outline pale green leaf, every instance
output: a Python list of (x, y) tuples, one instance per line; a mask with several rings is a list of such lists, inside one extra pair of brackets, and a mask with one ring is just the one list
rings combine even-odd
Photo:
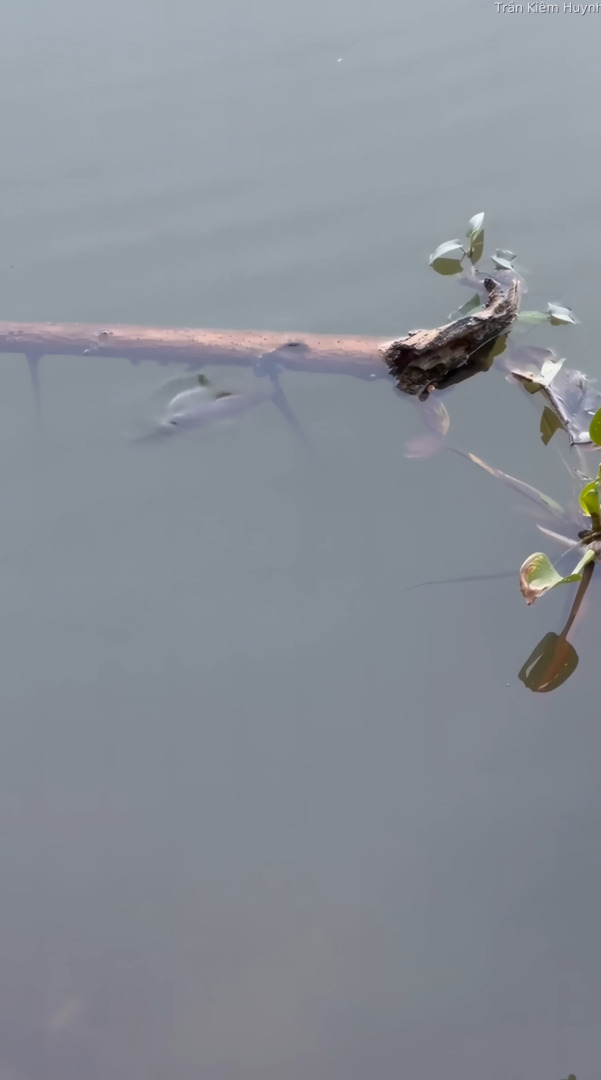
[(599, 516), (600, 512), (600, 503), (599, 498), (601, 482), (598, 478), (585, 486), (580, 493), (579, 500), (580, 506), (585, 513), (591, 517)]
[(601, 446), (601, 409), (599, 409), (593, 417), (590, 426), (590, 436), (593, 442)]
[(462, 257), (466, 254), (461, 239), (454, 239), (440, 244), (430, 256), (430, 263), (439, 257), (456, 258)]
[(482, 257), (484, 249), (484, 232), (482, 231), (474, 236), (471, 242), (469, 250), (469, 257), (471, 262), (475, 265)]
[(513, 270), (513, 263), (516, 257), (514, 253), (510, 251), (502, 249), (498, 249), (492, 257), (492, 260), (498, 268)]
[(533, 604), (537, 598), (558, 585), (580, 580), (580, 573), (575, 573), (562, 577), (555, 569), (545, 553), (537, 552), (527, 558), (520, 569), (520, 590), (529, 605)]
[(450, 314), (449, 318), (453, 320), (459, 318), (463, 317), (476, 311), (477, 310), (482, 308), (482, 304), (478, 293), (473, 296), (454, 312)]
[(555, 432), (559, 429), (564, 429), (561, 421), (555, 412), (546, 405), (541, 416), (540, 427), (541, 438), (543, 445), (547, 445)]
[(579, 580), (583, 569), (590, 562), (595, 561), (595, 553), (592, 548), (588, 548), (583, 556), (574, 569), (570, 576), (570, 580)]
[(553, 303), (548, 303), (547, 308), (547, 316), (551, 325), (574, 325), (578, 321), (570, 310), (566, 307)]
[(599, 500), (595, 483), (589, 483), (581, 492), (579, 498), (579, 503), (581, 508), (587, 515), (591, 516), (599, 513)]
[(468, 229), (466, 233), (467, 238), (471, 239), (483, 230), (483, 225), (485, 216), (484, 212), (480, 212), (472, 216), (468, 224)]
[(580, 505), (584, 512), (588, 514), (592, 511), (595, 515), (599, 513), (598, 505), (599, 497), (601, 490), (601, 465), (599, 465), (597, 476), (581, 490), (579, 498)]
[(472, 217), (468, 224), (468, 229), (466, 235), (469, 241), (469, 258), (473, 264), (477, 263), (481, 258), (484, 250), (484, 230), (483, 226), (485, 214), (481, 212)]
[(556, 358), (548, 357), (543, 362), (541, 366), (540, 373), (535, 377), (540, 386), (545, 387), (550, 385), (565, 362), (565, 358)]
[(516, 318), (516, 322), (528, 325), (534, 325), (548, 321), (548, 313), (545, 313), (537, 311), (520, 311)]

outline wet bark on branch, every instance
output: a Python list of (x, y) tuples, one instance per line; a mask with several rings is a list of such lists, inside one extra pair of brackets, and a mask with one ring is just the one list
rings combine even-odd
[(425, 400), (432, 391), (468, 375), (474, 363), (478, 365), (476, 369), (481, 370), (486, 357), (491, 355), (497, 340), (508, 332), (518, 312), (520, 296), (520, 282), (515, 278), (509, 285), (501, 284), (490, 278), (485, 278), (482, 283), (487, 295), (487, 302), (483, 309), (431, 330), (416, 330), (383, 348), (383, 356), (400, 390)]

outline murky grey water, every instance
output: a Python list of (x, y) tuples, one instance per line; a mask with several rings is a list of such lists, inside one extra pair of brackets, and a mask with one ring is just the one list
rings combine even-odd
[[(0, 366), (0, 459), (3, 463), (0, 793), (2, 908), (0, 923), (0, 1076), (5, 1080), (363, 1080), (366, 1076), (495, 1080), (601, 1078), (599, 683), (594, 601), (573, 637), (581, 664), (556, 693), (534, 696), (516, 675), (542, 634), (563, 625), (566, 597), (553, 595), (527, 610), (514, 578), (403, 592), (418, 580), (514, 569), (542, 540), (512, 494), (458, 458), (407, 461), (403, 441), (418, 430), (415, 412), (386, 385), (330, 376), (286, 375), (282, 381), (314, 451), (310, 456), (276, 410), (266, 404), (230, 424), (162, 444), (135, 445), (127, 437), (129, 422), (168, 373), (154, 364), (51, 358), (42, 362), (43, 428), (39, 426), (23, 358), (3, 356)], [(597, 343), (599, 15), (500, 14), (488, 0), (304, 4), (123, 0), (90, 6), (70, 0), (1, 0), (0, 317), (393, 334), (438, 322), (465, 296), (427, 268), (427, 253), (480, 209), (488, 211), (488, 243), (516, 249), (529, 272), (531, 307), (555, 298), (574, 305), (583, 325), (552, 338), (576, 365), (599, 374)], [(533, 404), (494, 374), (467, 382), (449, 397), (455, 441), (562, 499), (570, 487), (556, 456), (540, 446)], [(219, 384), (234, 389), (250, 377), (229, 370)]]

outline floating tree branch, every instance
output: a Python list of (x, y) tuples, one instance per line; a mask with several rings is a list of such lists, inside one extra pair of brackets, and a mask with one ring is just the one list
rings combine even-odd
[(465, 366), (471, 357), (477, 364), (479, 350), (485, 345), (488, 356), (497, 338), (508, 330), (516, 314), (519, 301), (519, 285), (516, 280), (507, 288), (488, 278), (483, 283), (489, 295), (487, 306), (474, 314), (459, 318), (435, 330), (413, 332), (404, 338), (386, 343), (373, 337), (320, 334), (285, 334), (274, 331), (238, 331), (186, 328), (182, 329), (122, 325), (0, 322), (0, 351), (24, 354), (33, 363), (46, 355), (78, 355), (123, 358), (136, 362), (151, 360), (165, 364), (176, 362), (198, 367), (208, 364), (231, 366), (255, 366), (259, 358), (269, 355), (286, 370), (346, 374), (366, 378), (383, 377), (392, 371), (401, 390), (425, 398), (437, 382), (458, 369), (466, 367), (464, 378), (472, 371)]
[(288, 370), (345, 373), (367, 378), (387, 375), (380, 339), (327, 334), (306, 334), (292, 335), (274, 331), (237, 331), (185, 328), (181, 329), (107, 324), (40, 323), (0, 322), (0, 352), (21, 354), (38, 359), (46, 355), (86, 355), (129, 359), (133, 363), (151, 359), (162, 364), (177, 363), (198, 367), (208, 364), (218, 364), (226, 366), (254, 366), (260, 357), (270, 354)]

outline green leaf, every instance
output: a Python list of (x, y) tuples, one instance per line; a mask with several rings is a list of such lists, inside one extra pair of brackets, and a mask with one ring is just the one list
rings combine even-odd
[(471, 242), (469, 250), (469, 259), (475, 266), (482, 257), (484, 249), (484, 230), (474, 236)]
[(465, 249), (460, 239), (455, 239), (441, 243), (430, 256), (430, 264), (439, 257), (454, 258), (463, 258), (465, 254)]
[[(482, 370), (488, 370), (495, 358), (501, 355), (507, 347), (508, 333), (500, 335), (494, 340), (490, 349), (486, 354), (486, 362), (487, 366)], [(489, 348), (485, 344), (482, 348)]]
[(463, 258), (467, 254), (460, 239), (455, 240), (447, 241), (438, 246), (430, 256), (429, 263), (435, 271), (444, 275), (454, 274), (460, 272)]
[(472, 217), (468, 224), (468, 229), (466, 235), (469, 241), (469, 255), (470, 261), (474, 264), (478, 262), (482, 257), (484, 246), (484, 230), (483, 226), (485, 214), (481, 212)]
[(570, 575), (569, 580), (579, 580), (581, 576), (582, 571), (587, 564), (595, 560), (595, 553), (593, 549), (589, 547), (576, 566)]
[(516, 318), (516, 322), (528, 325), (534, 325), (548, 321), (548, 313), (545, 313), (537, 311), (520, 311)]
[(554, 354), (550, 354), (542, 363), (539, 370), (526, 371), (515, 368), (510, 368), (510, 374), (519, 381), (522, 386), (531, 394), (538, 392), (542, 388), (547, 388), (551, 385), (557, 374), (565, 362), (565, 358), (557, 358)]
[(597, 477), (591, 482), (584, 487), (580, 493), (579, 500), (580, 505), (583, 511), (592, 517), (594, 515), (599, 516), (599, 496), (601, 492), (601, 467), (600, 465)]
[(565, 358), (547, 357), (543, 362), (536, 380), (541, 387), (548, 387), (555, 378), (557, 374), (565, 362)]
[(484, 212), (479, 212), (471, 217), (468, 224), (468, 229), (466, 233), (467, 238), (471, 240), (474, 236), (483, 231), (483, 225), (485, 216)]
[(556, 430), (564, 428), (561, 421), (555, 412), (547, 406), (545, 406), (541, 417), (540, 426), (541, 440), (546, 447)]
[(475, 294), (453, 313), (450, 314), (449, 318), (453, 320), (463, 317), (483, 307), (481, 300), (478, 294)]
[(541, 388), (541, 385), (533, 374), (527, 376), (521, 372), (513, 371), (511, 372), (529, 394), (533, 395), (539, 392)]
[(580, 579), (580, 572), (575, 572), (563, 577), (556, 571), (546, 554), (538, 551), (527, 558), (520, 569), (520, 589), (528, 605), (534, 604), (535, 600), (546, 592), (560, 584), (570, 583)]
[(579, 498), (580, 507), (588, 516), (599, 515), (600, 510), (599, 501), (599, 495), (596, 482), (590, 482), (581, 492)]
[(514, 269), (513, 265), (516, 255), (510, 251), (502, 249), (498, 249), (492, 257), (492, 260), (498, 268), (502, 268), (511, 270)]
[(551, 325), (576, 325), (578, 321), (570, 310), (566, 307), (552, 303), (548, 303), (547, 308), (547, 317)]
[(593, 442), (601, 446), (601, 409), (599, 409), (593, 417), (590, 426), (590, 436)]

